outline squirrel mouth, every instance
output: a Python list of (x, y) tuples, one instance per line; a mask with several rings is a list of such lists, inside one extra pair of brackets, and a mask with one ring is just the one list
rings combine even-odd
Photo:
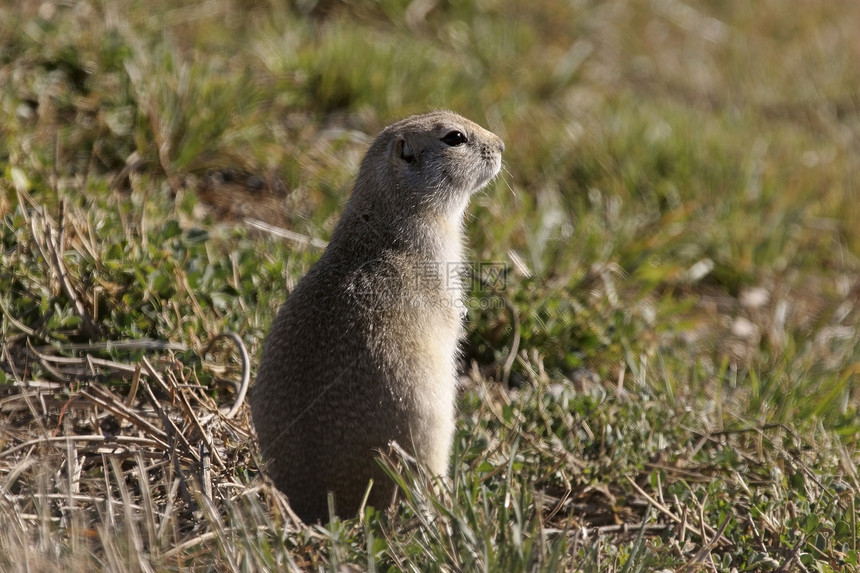
[(484, 163), (482, 172), (476, 181), (476, 183), (472, 191), (473, 194), (479, 191), (484, 187), (500, 173), (502, 164), (501, 155), (499, 154)]

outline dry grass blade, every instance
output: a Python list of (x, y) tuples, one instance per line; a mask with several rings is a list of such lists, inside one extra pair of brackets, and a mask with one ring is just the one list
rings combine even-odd
[(208, 353), (219, 338), (228, 338), (233, 341), (236, 345), (240, 353), (242, 368), (241, 379), (236, 397), (233, 406), (224, 413), (225, 418), (230, 419), (234, 417), (244, 402), (250, 383), (250, 359), (245, 344), (237, 334), (232, 332), (220, 333), (212, 338), (202, 354), (204, 355)]
[[(98, 338), (100, 331), (98, 326), (94, 321), (90, 313), (86, 308), (78, 293), (72, 284), (62, 256), (59, 240), (56, 236), (54, 225), (45, 212), (44, 206), (36, 210), (37, 214), (30, 219), (30, 227), (32, 231), (32, 237), (43, 253), (47, 252), (47, 260), (51, 261), (56, 278), (65, 294), (76, 310), (81, 320), (86, 333), (92, 339)], [(42, 233), (37, 232), (37, 225), (41, 227)], [(41, 235), (43, 239), (44, 245), (38, 240)]]
[(249, 226), (269, 233), (279, 237), (287, 239), (302, 246), (309, 246), (318, 249), (326, 249), (328, 242), (315, 238), (306, 236), (296, 232), (269, 224), (252, 218), (246, 218), (245, 223)]
[(149, 436), (156, 441), (163, 447), (167, 448), (167, 442), (168, 438), (167, 433), (156, 427), (151, 423), (142, 417), (137, 410), (128, 407), (109, 391), (97, 385), (91, 385), (86, 389), (81, 391), (81, 396), (89, 398), (97, 405), (111, 412), (115, 415), (136, 425)]
[(719, 532), (703, 521), (700, 523), (703, 531), (699, 531), (676, 515), (664, 505), (660, 503), (654, 498), (643, 490), (631, 477), (625, 476), (626, 481), (656, 509), (661, 513), (676, 523), (683, 524), (686, 530), (692, 532), (706, 541), (707, 537), (702, 535), (705, 532), (713, 537), (713, 542), (728, 547), (734, 545), (732, 541), (722, 536), (722, 531)]

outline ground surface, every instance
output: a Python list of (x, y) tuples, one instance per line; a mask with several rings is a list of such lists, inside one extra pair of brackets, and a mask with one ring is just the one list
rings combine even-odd
[[(0, 15), (0, 570), (263, 570), (560, 571), (858, 571), (860, 305), (860, 3), (844, 0), (796, 5), (791, 2), (439, 0), (248, 2), (217, 0), (196, 3), (50, 0), (3, 3)], [(287, 292), (317, 258), (342, 209), (363, 152), (376, 131), (391, 119), (437, 107), (452, 108), (501, 135), (507, 144), (504, 173), (490, 189), (474, 198), (467, 221), (472, 260), (488, 272), (472, 289), (451, 483), (430, 483), (392, 453), (387, 461), (403, 489), (397, 507), (310, 529), (294, 521), (284, 499), (261, 479), (246, 406), (229, 418), (241, 357), (229, 338), (206, 347), (217, 332), (237, 332), (256, 366), (266, 329)], [(260, 229), (262, 223), (290, 231), (289, 239)]]

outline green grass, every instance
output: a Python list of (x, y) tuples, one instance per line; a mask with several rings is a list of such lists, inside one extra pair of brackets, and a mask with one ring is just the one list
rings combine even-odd
[[(0, 566), (4, 570), (336, 570), (347, 565), (370, 571), (859, 571), (860, 294), (860, 139), (858, 7), (849, 0), (796, 7), (788, 3), (650, 2), (295, 2), (217, 0), (192, 5), (154, 0), (147, 2), (27, 2), (0, 8)], [(207, 351), (208, 339), (224, 330), (240, 333), (255, 366), (276, 308), (321, 252), (256, 230), (243, 221), (247, 215), (312, 238), (327, 240), (346, 201), (362, 155), (373, 135), (389, 120), (438, 107), (452, 108), (501, 135), (506, 143), (504, 174), (468, 209), (467, 226), (472, 260), (505, 264), (505, 282), (474, 286), (473, 301), (505, 302), (469, 312), (451, 476), (433, 481), (392, 451), (383, 462), (400, 485), (399, 504), (312, 528), (294, 523), (284, 497), (263, 480), (246, 406), (230, 421), (217, 412), (232, 403), (239, 356), (224, 342)]]

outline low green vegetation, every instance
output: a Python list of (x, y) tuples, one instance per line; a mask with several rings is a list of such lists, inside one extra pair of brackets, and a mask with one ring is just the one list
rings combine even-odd
[[(169, 2), (51, 1), (3, 4), (0, 19), (0, 570), (16, 571), (314, 570), (319, 571), (860, 571), (860, 387), (860, 69), (860, 4), (847, 0), (813, 4), (660, 0), (635, 2), (325, 0)], [(249, 350), (252, 377), (269, 324), (289, 289), (317, 259), (348, 197), (363, 151), (379, 128), (393, 119), (434, 108), (451, 108), (499, 134), (506, 141), (503, 175), (472, 201), (467, 220), (471, 259), (495, 273), (473, 285), (462, 364), (462, 389), (450, 480), (432, 480), (392, 450), (382, 460), (400, 486), (399, 503), (316, 527), (295, 522), (285, 499), (263, 479), (246, 405), (230, 418), (241, 355), (229, 341), (208, 342), (218, 333), (236, 332)], [(291, 232), (290, 240), (263, 229), (268, 224)]]

